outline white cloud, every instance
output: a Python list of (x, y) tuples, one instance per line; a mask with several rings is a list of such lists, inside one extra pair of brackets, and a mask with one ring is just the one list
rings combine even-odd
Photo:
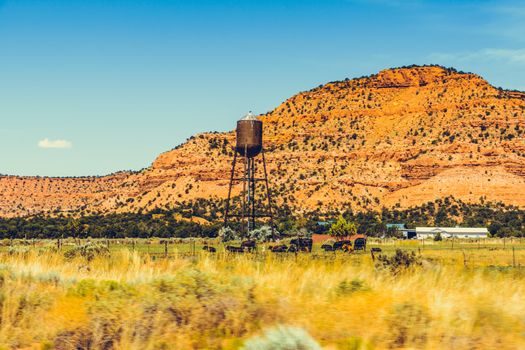
[(477, 51), (471, 51), (456, 53), (434, 53), (429, 55), (429, 59), (438, 63), (442, 61), (470, 62), (475, 61), (498, 61), (496, 60), (505, 61), (511, 63), (525, 64), (525, 49), (502, 49), (488, 48)]
[(70, 148), (72, 147), (72, 143), (70, 141), (57, 139), (59, 140), (51, 140), (47, 138), (44, 138), (38, 142), (38, 147), (46, 149), (65, 149)]
[(488, 58), (499, 59), (503, 59), (507, 60), (511, 62), (521, 63), (525, 63), (525, 49), (487, 49), (482, 53)]

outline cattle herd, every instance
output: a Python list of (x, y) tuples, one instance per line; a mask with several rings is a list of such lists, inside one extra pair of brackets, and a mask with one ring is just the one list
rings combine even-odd
[(332, 244), (323, 244), (321, 247), (325, 252), (341, 250), (347, 252), (351, 252), (359, 250), (366, 250), (366, 238), (358, 238), (354, 240), (345, 240), (337, 241), (331, 245)]
[[(296, 239), (291, 239), (289, 245), (285, 244), (280, 244), (269, 247), (269, 250), (274, 253), (285, 253), (290, 252), (294, 253), (301, 252), (312, 252), (313, 240), (309, 238), (294, 238)], [(353, 240), (345, 240), (337, 241), (332, 244), (323, 244), (321, 247), (325, 252), (341, 250), (347, 252), (352, 252), (358, 250), (366, 250), (366, 239), (362, 238), (360, 238)], [(240, 246), (227, 245), (225, 248), (227, 252), (234, 253), (242, 253), (255, 251), (257, 246), (255, 240), (247, 240), (242, 242)], [(207, 245), (203, 245), (203, 250), (214, 253), (218, 250), (215, 247)]]
[[(298, 238), (296, 239), (292, 239), (289, 246), (285, 244), (276, 245), (269, 248), (271, 252), (277, 253), (292, 252), (311, 252), (312, 250), (313, 240), (305, 238)], [(228, 245), (225, 248), (227, 252), (236, 253), (252, 252), (255, 251), (257, 246), (255, 241), (251, 240), (247, 240), (242, 242), (240, 246), (236, 246)], [(206, 245), (202, 249), (211, 252), (216, 252), (216, 248)]]

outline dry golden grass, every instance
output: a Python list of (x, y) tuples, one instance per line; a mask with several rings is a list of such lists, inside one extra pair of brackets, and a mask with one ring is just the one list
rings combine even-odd
[[(124, 249), (88, 262), (81, 258), (67, 260), (59, 253), (31, 251), (23, 254), (1, 254), (0, 262), (0, 348), (13, 349), (239, 349), (246, 339), (268, 327), (280, 324), (302, 327), (326, 349), (512, 349), (525, 348), (525, 273), (519, 269), (511, 268), (464, 267), (461, 251), (439, 250), (425, 252), (423, 265), (395, 276), (387, 271), (376, 269), (369, 255), (316, 256), (312, 255), (208, 255), (199, 253), (194, 257), (175, 256), (169, 259), (152, 260), (147, 256)], [(497, 261), (498, 250), (468, 251), (479, 261)]]

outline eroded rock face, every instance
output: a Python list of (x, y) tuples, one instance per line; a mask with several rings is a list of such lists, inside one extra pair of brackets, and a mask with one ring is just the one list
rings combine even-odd
[[(278, 202), (286, 202), (299, 210), (349, 208), (409, 207), (450, 195), (468, 202), (477, 202), (482, 198), (525, 207), (525, 93), (498, 90), (476, 75), (432, 66), (389, 69), (370, 77), (330, 83), (292, 97), (268, 114), (260, 116), (264, 123), (264, 140), (270, 180)], [(88, 213), (122, 212), (176, 206), (178, 202), (199, 198), (218, 199), (226, 196), (234, 142), (234, 133), (201, 133), (175, 149), (160, 155), (149, 168), (139, 173), (121, 173), (105, 177), (68, 179), (0, 177), (0, 216), (11, 216), (68, 211)]]

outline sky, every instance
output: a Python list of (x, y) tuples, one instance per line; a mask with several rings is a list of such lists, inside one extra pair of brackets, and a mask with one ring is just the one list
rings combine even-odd
[(293, 95), (326, 82), (372, 74), (386, 68), (414, 64), (439, 64), (482, 75), (493, 85), (511, 89), (525, 90), (525, 1), (326, 0), (322, 1), (275, 1), (61, 0), (0, 0), (0, 174), (54, 176), (104, 175), (121, 170), (137, 170), (149, 166), (158, 155), (173, 148), (198, 132), (233, 130), (236, 121), (250, 110), (257, 114), (271, 110)]

